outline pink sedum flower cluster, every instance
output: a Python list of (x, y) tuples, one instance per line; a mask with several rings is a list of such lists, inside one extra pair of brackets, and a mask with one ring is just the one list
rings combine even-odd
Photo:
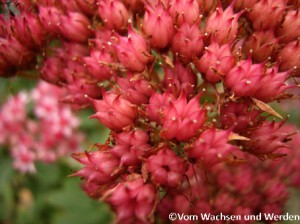
[[(80, 108), (93, 107), (95, 112), (92, 116), (112, 131), (104, 144), (95, 143), (96, 151), (74, 153), (73, 157), (84, 167), (72, 175), (82, 177), (83, 188), (89, 196), (107, 202), (116, 213), (117, 223), (154, 223), (158, 220), (168, 221), (168, 212), (195, 214), (200, 212), (235, 214), (255, 214), (268, 211), (282, 212), (288, 196), (286, 189), (294, 183), (299, 183), (299, 177), (290, 170), (299, 169), (299, 153), (294, 143), (299, 137), (292, 128), (288, 128), (282, 115), (270, 106), (270, 102), (280, 102), (294, 96), (288, 91), (296, 87), (300, 64), (299, 17), (299, 1), (287, 0), (266, 0), (260, 1), (232, 0), (157, 0), (153, 1), (123, 0), (27, 1), (16, 1), (19, 13), (8, 16), (0, 15), (0, 75), (4, 77), (20, 75), (29, 68), (35, 70), (43, 80), (65, 89), (68, 94), (63, 100)], [(67, 135), (71, 132), (67, 127), (54, 126), (54, 131), (60, 130)], [(44, 114), (43, 109), (37, 109), (37, 114)], [(269, 121), (275, 116), (282, 121)], [(35, 154), (27, 154), (29, 161)], [(72, 116), (62, 112), (59, 116)], [(280, 158), (287, 154), (287, 159)]]
[(32, 173), (36, 172), (34, 161), (40, 161), (48, 163), (53, 162), (61, 157), (69, 155), (73, 152), (80, 150), (80, 143), (84, 140), (84, 135), (78, 131), (79, 121), (72, 111), (70, 106), (62, 104), (59, 100), (65, 93), (65, 91), (57, 87), (41, 81), (30, 93), (24, 91), (9, 97), (5, 103), (0, 107), (0, 144), (7, 147), (11, 148), (11, 154), (13, 158), (13, 164), (16, 169), (23, 173)]

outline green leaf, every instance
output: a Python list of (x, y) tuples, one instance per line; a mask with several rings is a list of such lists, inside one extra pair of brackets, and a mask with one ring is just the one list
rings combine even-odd
[(53, 192), (47, 195), (47, 199), (48, 203), (55, 207), (59, 210), (53, 217), (53, 224), (78, 223), (90, 224), (101, 223), (112, 223), (112, 217), (107, 206), (98, 201), (91, 200), (87, 195), (86, 196), (79, 186), (79, 179), (71, 178), (66, 179), (64, 187), (61, 191)]

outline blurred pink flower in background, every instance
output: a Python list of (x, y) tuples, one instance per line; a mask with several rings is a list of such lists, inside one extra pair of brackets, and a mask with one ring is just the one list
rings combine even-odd
[(14, 167), (23, 173), (27, 172), (32, 173), (36, 172), (34, 162), (41, 161), (48, 163), (53, 162), (59, 158), (69, 155), (73, 152), (81, 149), (80, 143), (84, 140), (84, 134), (78, 130), (80, 122), (73, 112), (71, 107), (60, 102), (61, 98), (65, 95), (65, 91), (55, 86), (41, 81), (34, 89), (29, 92), (23, 91), (15, 95), (9, 97), (5, 103), (1, 106), (0, 113), (0, 144), (11, 148), (11, 153), (14, 160)]

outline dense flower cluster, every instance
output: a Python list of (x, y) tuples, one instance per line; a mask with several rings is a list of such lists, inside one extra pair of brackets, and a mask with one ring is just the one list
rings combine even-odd
[[(227, 163), (220, 163), (209, 170), (205, 170), (190, 166), (186, 174), (188, 178), (179, 189), (180, 193), (178, 193), (178, 189), (171, 189), (158, 206), (158, 212), (162, 219), (168, 219), (168, 215), (173, 212), (177, 213), (194, 214), (205, 213), (214, 215), (218, 215), (221, 213), (229, 215), (240, 215), (242, 219), (233, 223), (251, 223), (248, 221), (244, 220), (244, 215), (250, 215), (262, 213), (267, 213), (282, 214), (286, 202), (289, 196), (288, 186), (299, 187), (300, 174), (295, 170), (299, 170), (300, 165), (299, 161), (299, 151), (291, 150), (299, 145), (300, 135), (296, 133), (291, 139), (287, 145), (289, 148), (282, 147), (279, 151), (289, 156), (276, 161), (267, 160), (263, 164), (260, 159), (251, 155), (246, 155), (239, 165)], [(279, 131), (283, 134), (287, 131), (295, 132), (295, 128), (291, 126), (287, 126)], [(178, 221), (174, 223), (195, 223), (186, 221), (182, 222)], [(215, 220), (210, 223), (215, 223)]]
[(78, 131), (79, 121), (72, 111), (70, 106), (59, 102), (65, 93), (62, 89), (44, 82), (40, 82), (36, 88), (29, 92), (24, 91), (9, 97), (7, 101), (0, 107), (0, 144), (11, 148), (11, 154), (13, 158), (15, 168), (24, 173), (28, 172), (31, 173), (36, 172), (34, 161), (42, 161), (47, 163), (55, 161), (59, 158), (67, 155), (80, 149), (80, 142), (84, 140), (84, 135)]
[[(290, 150), (295, 157), (299, 156), (294, 143), (299, 136), (292, 138), (293, 130), (286, 128), (285, 121), (270, 121), (271, 115), (283, 119), (268, 103), (292, 97), (288, 90), (297, 87), (296, 79), (300, 74), (299, 1), (295, 0), (219, 0), (206, 1), (200, 0), (157, 0), (153, 1), (129, 0), (37, 0), (14, 1), (18, 10), (11, 10), (0, 18), (0, 76), (22, 75), (23, 70), (34, 68), (44, 80), (66, 89), (69, 95), (63, 99), (80, 107), (93, 106), (95, 111), (94, 117), (112, 131), (105, 144), (95, 144), (96, 150), (83, 153), (75, 153), (73, 157), (85, 166), (72, 175), (82, 177), (84, 190), (92, 197), (106, 201), (117, 214), (117, 223), (153, 223), (157, 218), (166, 219), (167, 210), (196, 214), (200, 211), (249, 214), (272, 210), (281, 212), (287, 197), (286, 188), (294, 177), (291, 172), (286, 173), (288, 181), (284, 180), (284, 175), (272, 173), (284, 166), (278, 160)], [(299, 169), (298, 159), (288, 165), (289, 169)]]

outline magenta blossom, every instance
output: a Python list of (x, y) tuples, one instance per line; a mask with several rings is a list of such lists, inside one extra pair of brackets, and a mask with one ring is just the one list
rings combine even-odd
[(160, 151), (155, 155), (151, 156), (147, 161), (147, 169), (149, 172), (154, 183), (165, 186), (170, 187), (175, 187), (179, 185), (180, 185), (183, 180), (183, 175), (186, 169), (186, 167), (185, 162), (170, 149), (166, 147), (158, 150)]
[(153, 185), (148, 183), (145, 184), (141, 178), (138, 179), (118, 184), (110, 194), (106, 200), (109, 202), (118, 215), (118, 219), (117, 222), (126, 224), (135, 223), (147, 223), (151, 214), (154, 205), (155, 199), (155, 189)]
[(120, 130), (123, 128), (132, 124), (137, 115), (137, 111), (133, 104), (132, 104), (121, 96), (112, 92), (108, 93), (103, 92), (103, 100), (97, 100), (91, 99), (92, 104), (93, 103), (96, 113), (89, 118), (96, 118), (109, 128), (115, 130)]
[(162, 138), (167, 139), (171, 139), (175, 138), (180, 141), (185, 141), (196, 135), (198, 130), (202, 127), (206, 120), (206, 110), (200, 107), (199, 103), (200, 95), (193, 98), (187, 102), (187, 98), (185, 95), (181, 95), (176, 101), (172, 101), (168, 107), (163, 111), (163, 126), (162, 130), (160, 134)]
[(194, 143), (192, 147), (186, 149), (189, 158), (193, 160), (197, 163), (200, 163), (207, 167), (210, 167), (227, 159), (227, 156), (237, 148), (229, 143), (228, 144), (230, 131), (217, 130), (213, 128), (208, 129), (201, 134)]

